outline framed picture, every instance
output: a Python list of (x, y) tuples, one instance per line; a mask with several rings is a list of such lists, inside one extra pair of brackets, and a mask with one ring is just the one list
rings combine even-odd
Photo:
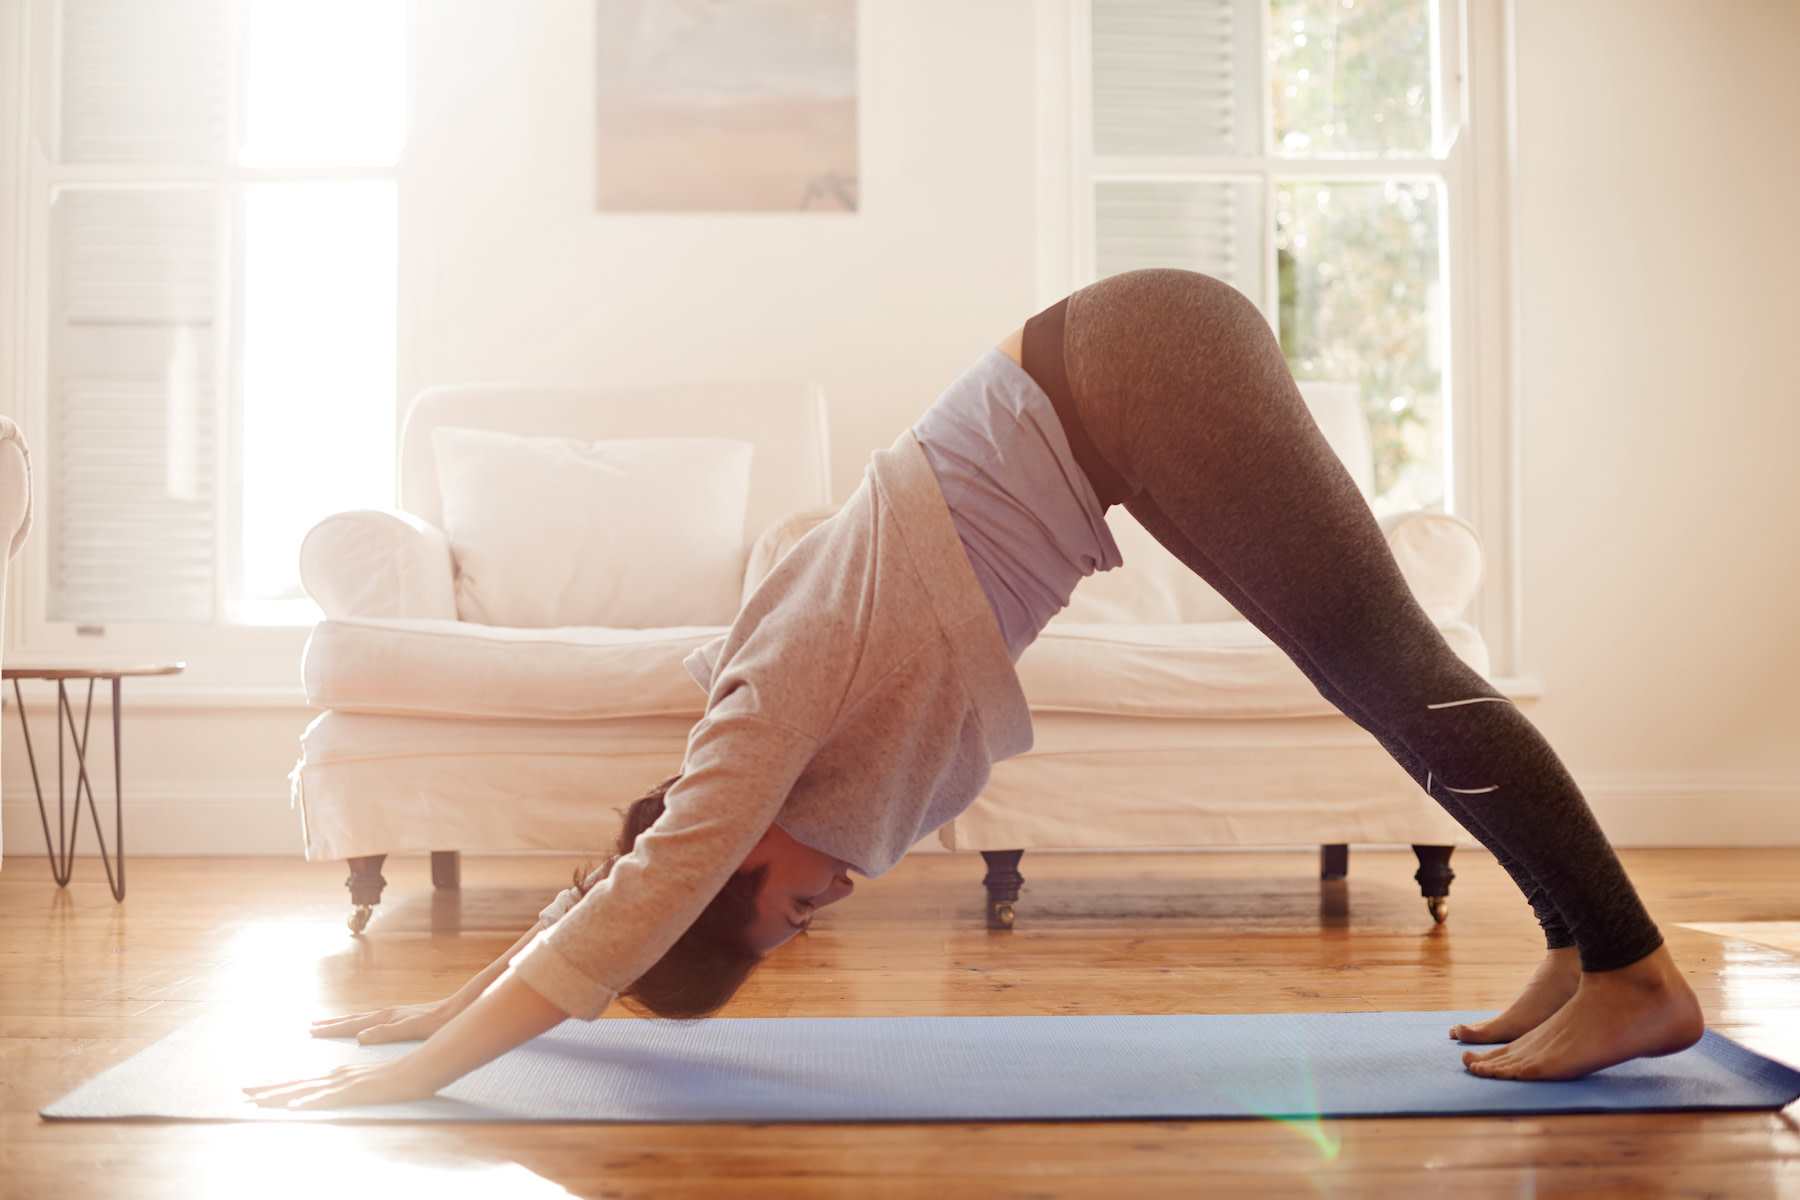
[(597, 207), (604, 212), (694, 211), (698, 212), (855, 211), (858, 207), (855, 0), (598, 0), (597, 128)]

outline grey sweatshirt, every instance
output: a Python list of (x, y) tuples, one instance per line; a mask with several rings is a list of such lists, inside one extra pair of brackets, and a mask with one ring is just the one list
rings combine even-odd
[(913, 844), (963, 811), (985, 787), (992, 763), (1031, 748), (1028, 706), (987, 600), (975, 577), (933, 471), (911, 431), (874, 457), (862, 484), (840, 512), (805, 537), (751, 596), (727, 635), (703, 648), (688, 666), (709, 692), (706, 713), (690, 734), (682, 777), (667, 793), (665, 814), (587, 895), (569, 906), (516, 958), (513, 969), (538, 992), (573, 1016), (591, 1019), (661, 957), (711, 900), (773, 822), (800, 841), (875, 877), (893, 867)]

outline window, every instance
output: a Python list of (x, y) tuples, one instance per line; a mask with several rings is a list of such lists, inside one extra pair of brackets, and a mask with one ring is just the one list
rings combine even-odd
[(44, 626), (130, 642), (133, 629), (304, 624), (316, 616), (297, 579), (297, 545), (312, 522), (336, 509), (392, 505), (396, 378), (398, 171), (404, 140), (405, 0), (40, 0), (34, 7), (32, 123), (44, 156), (31, 180), (47, 249), (41, 338), (45, 349), (37, 466), (46, 486), (39, 613)]
[(1465, 180), (1460, 20), (1455, 0), (1079, 0), (1071, 48), (1073, 284), (1145, 266), (1178, 266), (1217, 276), (1247, 294), (1269, 316), (1296, 377), (1357, 384), (1375, 437), (1377, 512), (1456, 504), (1450, 314), (1455, 259), (1448, 236)]

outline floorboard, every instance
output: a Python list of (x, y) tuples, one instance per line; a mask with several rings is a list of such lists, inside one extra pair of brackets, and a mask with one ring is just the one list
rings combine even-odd
[[(426, 858), (389, 860), (389, 895), (364, 937), (348, 935), (342, 865), (266, 859), (134, 859), (127, 901), (113, 903), (96, 862), (78, 862), (74, 884), (57, 889), (43, 861), (15, 849), (0, 876), (0, 1195), (21, 1200), (72, 1198), (562, 1197), (957, 1197), (1424, 1196), (1800, 1196), (1800, 1112), (1299, 1122), (1131, 1122), (849, 1126), (258, 1127), (42, 1123), (38, 1107), (204, 1013), (253, 1010), (294, 1019), (443, 995), (511, 942), (573, 869), (573, 860), (528, 856), (466, 859), (462, 892), (432, 893)], [(1490, 858), (1459, 850), (1448, 924), (1434, 926), (1411, 880), (1409, 853), (1353, 851), (1348, 881), (1321, 885), (1314, 853), (1099, 855), (1027, 854), (1017, 927), (1008, 933), (982, 928), (981, 862), (972, 856), (917, 856), (818, 917), (812, 930), (776, 954), (727, 1011), (742, 1016), (1325, 1011), (1495, 1007), (1505, 1002), (1539, 956), (1529, 912)], [(1781, 944), (1800, 918), (1800, 849), (1635, 851), (1622, 855), (1700, 995), (1711, 1025), (1760, 1051), (1800, 1065), (1800, 956)]]

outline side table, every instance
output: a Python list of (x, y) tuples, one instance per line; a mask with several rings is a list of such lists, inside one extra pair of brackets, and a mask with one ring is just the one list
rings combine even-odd
[[(122, 830), (121, 683), (123, 677), (171, 675), (184, 671), (185, 663), (121, 667), (4, 667), (0, 678), (12, 681), (40, 816), (55, 883), (65, 887), (71, 878), (81, 803), (85, 794), (101, 857), (114, 898), (122, 901), (125, 895), (125, 861)], [(58, 731), (57, 758), (58, 780), (56, 836), (53, 841), (20, 684), (21, 679), (55, 680), (57, 687)], [(110, 680), (113, 745), (115, 840), (109, 856), (96, 806), (86, 756), (96, 681)], [(87, 681), (84, 713), (78, 730), (68, 692), (69, 681)], [(67, 801), (63, 734), (66, 730), (73, 752), (75, 771), (73, 805)]]

